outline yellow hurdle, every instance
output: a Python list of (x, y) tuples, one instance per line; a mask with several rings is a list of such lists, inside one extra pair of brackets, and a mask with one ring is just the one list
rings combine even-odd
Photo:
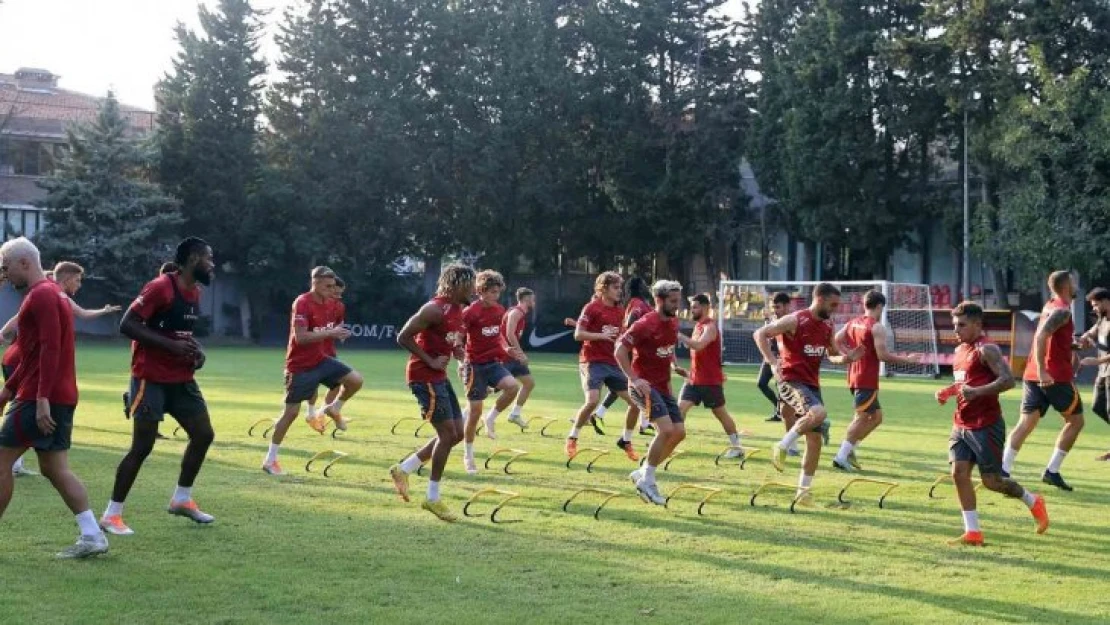
[(529, 453), (524, 450), (509, 448), (498, 448), (491, 451), (484, 464), (485, 468), (490, 469), (489, 465), (491, 460), (500, 455), (510, 455), (508, 461), (504, 464), (503, 469), (504, 473), (511, 475), (512, 473), (509, 469), (513, 462)]
[[(341, 437), (345, 434), (343, 431), (338, 429), (334, 420), (330, 420), (329, 422), (332, 427), (331, 437), (334, 439), (337, 439)], [(348, 424), (355, 420), (352, 418), (348, 418)]]
[(419, 423), (414, 432), (414, 437), (419, 437), (422, 429), (431, 422), (419, 417), (402, 417), (393, 423), (390, 430), (391, 434), (397, 435), (397, 427), (403, 423), (414, 421), (418, 421)]
[(262, 438), (268, 439), (278, 420), (277, 418), (267, 417), (256, 421), (248, 428), (248, 436), (253, 438), (256, 427), (263, 424), (267, 424), (268, 426), (261, 434)]
[(568, 458), (565, 464), (567, 469), (571, 469), (571, 462), (582, 455), (588, 454), (592, 454), (591, 458), (587, 464), (586, 469), (588, 473), (592, 473), (592, 469), (595, 463), (601, 458), (609, 454), (611, 452), (607, 449), (597, 448), (584, 448), (586, 449), (581, 449), (574, 455)]
[(176, 438), (178, 437), (178, 433), (182, 431), (182, 428), (179, 426), (175, 426), (171, 434), (172, 438)]
[[(671, 463), (676, 459), (684, 454), (686, 450), (676, 449), (668, 456), (662, 464), (662, 469), (667, 472)], [(647, 455), (646, 455), (640, 459), (639, 466), (643, 467), (647, 460)]]
[[(934, 493), (935, 490), (941, 483), (953, 481), (951, 475), (947, 474), (942, 474), (932, 483), (928, 492), (928, 497), (931, 499), (935, 498)], [(981, 482), (975, 484), (975, 490), (977, 491), (981, 488), (982, 484)]]
[(741, 470), (745, 469), (746, 462), (758, 455), (762, 453), (765, 450), (761, 448), (755, 448), (753, 449), (745, 449), (745, 453), (744, 458), (740, 462), (740, 468)]
[(669, 508), (669, 503), (681, 490), (697, 490), (707, 493), (700, 501), (697, 508), (697, 512), (699, 516), (704, 515), (703, 508), (708, 504), (711, 499), (722, 492), (721, 488), (712, 487), (690, 483), (685, 483), (677, 485), (666, 498), (665, 508)]
[(581, 495), (587, 493), (604, 495), (604, 499), (601, 502), (595, 509), (593, 513), (594, 520), (600, 520), (599, 515), (602, 509), (612, 500), (622, 495), (622, 493), (612, 490), (588, 487), (577, 490), (565, 501), (562, 507), (564, 512), (569, 512), (568, 507), (572, 501)]
[[(796, 485), (779, 482), (766, 482), (757, 488), (750, 499), (750, 504), (752, 507), (756, 506), (756, 498), (766, 490), (774, 488), (783, 489), (789, 489), (793, 490), (798, 488)], [(796, 513), (796, 506), (803, 497), (809, 493), (810, 488), (802, 488), (800, 493), (796, 493), (791, 501), (790, 508), (791, 513)]]
[(838, 501), (842, 504), (849, 504), (850, 502), (844, 499), (844, 496), (851, 486), (858, 483), (876, 484), (886, 486), (879, 498), (878, 502), (880, 509), (884, 509), (884, 501), (889, 494), (899, 487), (898, 483), (893, 481), (865, 478), (853, 478), (848, 481), (838, 494)]
[(312, 472), (311, 466), (316, 462), (326, 458), (331, 458), (322, 472), (325, 477), (330, 477), (329, 471), (334, 465), (348, 456), (346, 453), (336, 450), (324, 450), (312, 456), (305, 466), (306, 472)]
[[(540, 416), (535, 416), (528, 419), (525, 423), (530, 428), (533, 422), (542, 422), (543, 424), (540, 430), (541, 436), (549, 438), (558, 438), (558, 435), (551, 435), (547, 433), (547, 428), (551, 425), (558, 422), (556, 419)], [(522, 432), (525, 430), (522, 427)]]
[(485, 488), (474, 493), (463, 506), (463, 512), (466, 517), (475, 517), (484, 516), (481, 514), (471, 514), (469, 511), (470, 506), (477, 503), (478, 499), (489, 494), (496, 494), (504, 497), (500, 500), (490, 514), (490, 521), (493, 523), (512, 523), (519, 522), (523, 519), (498, 519), (497, 516), (504, 506), (510, 502), (520, 497), (519, 493), (511, 491), (493, 488)]
[(740, 450), (743, 454), (741, 458), (735, 458), (740, 464), (740, 468), (743, 469), (747, 459), (756, 455), (760, 452), (760, 449), (754, 448), (746, 448), (742, 446), (737, 446), (729, 445), (716, 455), (714, 462), (716, 466), (720, 466), (720, 463), (726, 453), (733, 450)]

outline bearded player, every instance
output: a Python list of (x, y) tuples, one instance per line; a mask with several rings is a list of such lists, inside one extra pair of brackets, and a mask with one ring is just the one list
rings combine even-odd
[(711, 313), (711, 301), (708, 294), (699, 294), (690, 298), (691, 316), (696, 324), (690, 339), (680, 334), (678, 339), (691, 350), (691, 363), (688, 380), (683, 384), (678, 405), (683, 421), (691, 408), (696, 405), (703, 405), (710, 410), (720, 423), (728, 437), (730, 448), (725, 454), (725, 458), (743, 458), (740, 437), (735, 422), (725, 406), (724, 379), (720, 334)]
[(529, 365), (529, 360), (523, 349), (521, 342), (528, 316), (535, 310), (535, 293), (530, 289), (521, 287), (515, 293), (517, 304), (506, 312), (502, 321), (502, 335), (509, 358), (505, 364), (508, 371), (521, 385), (509, 417), (508, 421), (522, 428), (527, 426), (522, 417), (522, 409), (536, 386)]
[[(627, 284), (628, 296), (621, 331), (625, 331), (642, 316), (654, 310), (652, 293), (647, 283), (638, 276), (634, 276), (629, 279)], [(595, 411), (591, 418), (591, 422), (597, 430), (597, 421), (603, 421), (606, 411), (618, 400), (618, 394), (610, 390), (602, 404)], [(641, 414), (639, 423), (640, 433), (647, 435), (653, 434), (654, 430), (649, 419)]]
[(954, 393), (957, 398), (953, 429), (949, 441), (949, 459), (952, 466), (952, 474), (962, 511), (965, 530), (963, 535), (950, 543), (956, 545), (982, 546), (984, 542), (976, 508), (976, 494), (971, 475), (972, 465), (978, 465), (982, 483), (985, 487), (1008, 497), (1021, 499), (1030, 510), (1037, 524), (1037, 533), (1042, 534), (1048, 529), (1049, 521), (1043, 497), (1028, 491), (1007, 476), (1001, 474), (1001, 449), (1005, 439), (1005, 428), (998, 395), (1014, 387), (1015, 383), (1009, 367), (1004, 360), (998, 346), (987, 341), (982, 328), (983, 312), (980, 306), (972, 302), (962, 302), (952, 312), (955, 332), (960, 344), (956, 349), (953, 365), (955, 384), (936, 393), (936, 400), (943, 405)]
[[(772, 404), (773, 414), (765, 421), (772, 422), (779, 422), (783, 420), (779, 410), (779, 401), (777, 393), (771, 386), (774, 376), (772, 368), (764, 361), (760, 367), (757, 383), (757, 387), (767, 400)], [(782, 317), (789, 313), (791, 298), (786, 292), (777, 292), (772, 295), (770, 302), (770, 309), (764, 312), (765, 323), (770, 323), (777, 319)], [(777, 354), (777, 341), (771, 341), (770, 345), (772, 352)], [(795, 451), (795, 447), (787, 451)]]

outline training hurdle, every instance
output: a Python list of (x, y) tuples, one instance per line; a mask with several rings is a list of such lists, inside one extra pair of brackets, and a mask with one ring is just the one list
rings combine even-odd
[[(672, 462), (685, 453), (685, 450), (676, 449), (665, 459), (661, 466), (664, 471), (669, 471), (669, 467)], [(646, 454), (639, 460), (639, 466), (643, 467), (648, 459)]]
[[(537, 416), (529, 418), (526, 422), (526, 426), (531, 427), (532, 423), (538, 421), (543, 422), (540, 432), (541, 436), (548, 438), (559, 438), (559, 435), (552, 435), (547, 433), (547, 428), (551, 425), (558, 422), (557, 419), (550, 418), (548, 417)], [(525, 431), (523, 427), (521, 432)]]
[(850, 504), (850, 502), (844, 499), (844, 496), (851, 486), (858, 483), (874, 484), (886, 486), (878, 500), (879, 509), (884, 509), (884, 501), (889, 494), (899, 487), (899, 483), (892, 481), (867, 478), (853, 478), (848, 481), (838, 494), (838, 501), (842, 504)]
[(703, 509), (709, 502), (714, 497), (722, 492), (721, 488), (712, 487), (690, 483), (683, 483), (675, 487), (667, 497), (664, 506), (669, 509), (669, 503), (681, 490), (697, 490), (706, 493), (699, 503), (697, 509), (698, 516), (704, 515)]
[(267, 417), (258, 420), (251, 424), (248, 430), (248, 436), (253, 438), (256, 427), (263, 424), (269, 425), (262, 431), (261, 436), (264, 439), (268, 439), (278, 421), (276, 418)]
[(492, 523), (513, 523), (522, 521), (522, 519), (498, 519), (497, 516), (504, 506), (510, 502), (520, 497), (519, 493), (511, 491), (493, 488), (485, 488), (474, 493), (463, 506), (463, 515), (469, 517), (474, 517), (485, 516), (482, 514), (471, 514), (469, 511), (470, 506), (477, 503), (478, 499), (489, 494), (496, 494), (505, 497), (500, 500), (491, 512), (489, 518)]
[(305, 471), (311, 473), (313, 464), (326, 458), (330, 458), (322, 472), (325, 477), (330, 477), (329, 471), (334, 465), (348, 456), (348, 454), (337, 450), (324, 450), (313, 455), (305, 465)]
[(175, 426), (171, 434), (172, 437), (176, 439), (178, 437), (178, 433), (182, 431), (182, 428), (179, 426)]
[(612, 500), (622, 495), (622, 493), (613, 490), (596, 488), (583, 488), (576, 491), (565, 501), (562, 507), (564, 512), (569, 512), (568, 508), (569, 504), (581, 495), (587, 493), (603, 495), (604, 499), (598, 504), (593, 513), (594, 520), (600, 520), (599, 515), (602, 509)]
[(739, 458), (731, 458), (726, 460), (737, 460), (740, 464), (740, 468), (743, 469), (746, 462), (749, 458), (759, 454), (761, 450), (757, 448), (746, 448), (742, 446), (737, 446), (729, 445), (722, 450), (715, 458), (714, 462), (716, 466), (720, 466), (721, 461), (728, 452), (734, 450), (740, 450), (743, 455)]
[[(952, 482), (952, 477), (948, 474), (941, 474), (931, 485), (928, 492), (928, 496), (930, 499), (939, 498), (934, 496), (935, 489), (941, 484), (945, 482)], [(982, 487), (982, 482), (977, 482), (974, 487), (977, 492)]]
[(491, 460), (500, 455), (509, 455), (509, 458), (502, 468), (505, 474), (511, 475), (510, 466), (518, 459), (528, 454), (528, 451), (511, 448), (497, 448), (491, 451), (484, 464), (485, 469), (490, 469), (489, 465)]
[(609, 454), (610, 450), (599, 448), (586, 448), (580, 450), (574, 455), (568, 458), (565, 464), (567, 469), (572, 469), (571, 464), (578, 456), (586, 454), (594, 454), (586, 466), (587, 473), (592, 473), (592, 469), (595, 463), (601, 458)]
[(419, 437), (422, 429), (431, 422), (419, 417), (402, 417), (393, 423), (390, 430), (391, 434), (397, 435), (397, 427), (403, 423), (414, 421), (418, 421), (420, 422), (414, 432), (414, 437)]
[[(756, 498), (765, 491), (773, 488), (794, 490), (799, 488), (796, 485), (779, 482), (766, 482), (756, 489), (750, 499), (750, 506), (756, 507)], [(789, 508), (791, 513), (796, 513), (795, 509), (798, 503), (803, 497), (809, 493), (810, 488), (802, 488), (800, 493), (796, 493), (792, 500)]]
[[(337, 427), (335, 421), (331, 419), (330, 424), (332, 426), (331, 437), (336, 440), (346, 433)], [(348, 418), (348, 425), (355, 420)]]

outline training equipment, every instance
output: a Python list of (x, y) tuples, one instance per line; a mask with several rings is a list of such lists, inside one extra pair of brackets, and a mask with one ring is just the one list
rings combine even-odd
[[(685, 453), (685, 450), (675, 449), (664, 461), (660, 467), (665, 471), (669, 471), (669, 467), (672, 462)], [(647, 460), (647, 455), (646, 455), (640, 459), (639, 466), (643, 467)]]
[(474, 493), (466, 502), (463, 507), (463, 515), (469, 517), (474, 517), (485, 516), (482, 514), (473, 514), (469, 513), (470, 506), (476, 504), (479, 499), (486, 495), (494, 494), (503, 496), (504, 498), (500, 500), (491, 512), (489, 518), (492, 523), (512, 523), (521, 522), (523, 519), (498, 519), (497, 516), (504, 506), (510, 502), (520, 497), (519, 493), (512, 491), (504, 490), (493, 488), (485, 488)]
[[(330, 424), (332, 428), (331, 436), (334, 440), (339, 438), (346, 433), (347, 430), (339, 429), (336, 421), (332, 420)], [(352, 418), (348, 418), (346, 421), (348, 425), (355, 420)]]
[(587, 473), (592, 473), (592, 468), (596, 461), (610, 453), (609, 449), (593, 448), (586, 448), (579, 450), (573, 455), (568, 458), (565, 464), (567, 469), (571, 469), (571, 462), (579, 456), (587, 454), (591, 454), (592, 456), (586, 467)]
[[(525, 422), (527, 427), (530, 428), (533, 422), (539, 421), (543, 423), (543, 425), (540, 429), (541, 436), (548, 438), (561, 438), (557, 435), (552, 435), (547, 433), (547, 428), (559, 420), (541, 416), (533, 416)], [(521, 431), (525, 431), (523, 427)]]
[(700, 516), (704, 515), (703, 509), (713, 497), (723, 492), (721, 488), (712, 487), (690, 483), (685, 483), (677, 485), (666, 498), (665, 507), (669, 509), (669, 503), (681, 490), (697, 490), (707, 494), (700, 500), (697, 509), (697, 514)]
[(510, 455), (508, 460), (503, 467), (504, 474), (513, 475), (509, 469), (513, 462), (529, 453), (524, 450), (509, 448), (495, 448), (489, 455), (485, 461), (484, 466), (487, 470), (490, 468), (489, 464), (493, 459), (499, 455)]
[(348, 454), (337, 450), (324, 450), (313, 455), (305, 465), (305, 471), (311, 473), (313, 464), (326, 458), (330, 458), (322, 472), (325, 477), (330, 477), (329, 471), (334, 465), (348, 456)]
[(809, 494), (810, 487), (800, 488), (795, 485), (781, 482), (767, 482), (758, 487), (750, 499), (750, 505), (755, 508), (757, 497), (765, 491), (772, 489), (781, 489), (798, 490), (792, 499), (789, 510), (792, 514), (796, 512), (796, 507), (799, 501), (804, 497)]
[(179, 426), (175, 426), (171, 434), (171, 435), (174, 439), (178, 437), (178, 433), (183, 431), (181, 427)]
[(265, 424), (268, 426), (262, 431), (261, 436), (264, 439), (268, 439), (278, 421), (278, 419), (270, 417), (266, 417), (258, 420), (252, 423), (248, 430), (248, 436), (253, 438), (256, 427)]
[(415, 421), (420, 421), (414, 432), (414, 437), (419, 437), (422, 429), (431, 422), (420, 417), (402, 417), (393, 423), (390, 430), (391, 434), (397, 435), (397, 427), (403, 423)]
[[(939, 376), (936, 328), (933, 319), (932, 301), (928, 285), (896, 283), (883, 281), (830, 282), (842, 290), (840, 305), (833, 319), (837, 329), (853, 318), (864, 314), (863, 297), (868, 290), (878, 290), (886, 296), (887, 302), (881, 322), (888, 328), (888, 348), (893, 354), (921, 354), (922, 362), (910, 365), (895, 365), (881, 363), (880, 373), (885, 376), (898, 375)], [(718, 293), (718, 325), (722, 340), (723, 363), (727, 365), (760, 365), (763, 359), (751, 337), (754, 331), (765, 324), (765, 312), (769, 313), (771, 296), (777, 292), (785, 292), (791, 296), (791, 312), (806, 308), (811, 303), (813, 288), (820, 282), (722, 281)], [(834, 365), (826, 361), (822, 366), (830, 370), (845, 371), (845, 365)]]
[(605, 497), (602, 501), (596, 508), (593, 514), (594, 520), (600, 520), (599, 515), (602, 509), (613, 499), (622, 496), (620, 492), (612, 490), (595, 488), (583, 488), (574, 492), (564, 503), (562, 507), (564, 512), (569, 512), (568, 507), (572, 501), (581, 495), (587, 493), (604, 495)]
[[(928, 493), (928, 497), (931, 499), (938, 498), (933, 495), (935, 490), (940, 484), (946, 482), (953, 482), (951, 475), (947, 474), (941, 474), (930, 486)], [(983, 484), (980, 482), (975, 484), (975, 490), (978, 491)]]
[(742, 446), (737, 446), (729, 445), (722, 450), (719, 454), (717, 454), (714, 461), (716, 466), (720, 466), (722, 459), (726, 459), (724, 455), (731, 451), (738, 450), (743, 454), (737, 458), (727, 458), (730, 460), (737, 460), (742, 470), (748, 457), (755, 454), (759, 450), (746, 448)]
[(884, 509), (884, 502), (887, 496), (899, 486), (898, 482), (867, 478), (853, 478), (847, 482), (838, 495), (838, 500), (841, 504), (850, 505), (850, 502), (844, 499), (844, 495), (852, 485), (859, 483), (876, 484), (886, 486), (878, 500), (879, 509)]

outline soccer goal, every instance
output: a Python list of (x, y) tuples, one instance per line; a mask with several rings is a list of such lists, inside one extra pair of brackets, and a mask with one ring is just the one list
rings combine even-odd
[[(881, 319), (894, 343), (887, 348), (897, 354), (921, 354), (921, 362), (914, 365), (890, 365), (882, 363), (881, 375), (938, 376), (939, 372), (937, 337), (929, 285), (879, 281), (832, 282), (842, 293), (839, 309), (832, 319), (838, 330), (851, 319), (864, 313), (864, 294), (870, 290), (881, 291), (888, 301)], [(790, 311), (798, 311), (810, 305), (814, 288), (818, 282), (722, 281), (718, 294), (718, 322), (722, 340), (723, 362), (727, 365), (757, 365), (763, 361), (752, 337), (753, 332), (768, 321), (772, 296), (778, 292), (786, 292), (791, 298)], [(825, 369), (843, 371), (845, 366), (825, 362)]]

